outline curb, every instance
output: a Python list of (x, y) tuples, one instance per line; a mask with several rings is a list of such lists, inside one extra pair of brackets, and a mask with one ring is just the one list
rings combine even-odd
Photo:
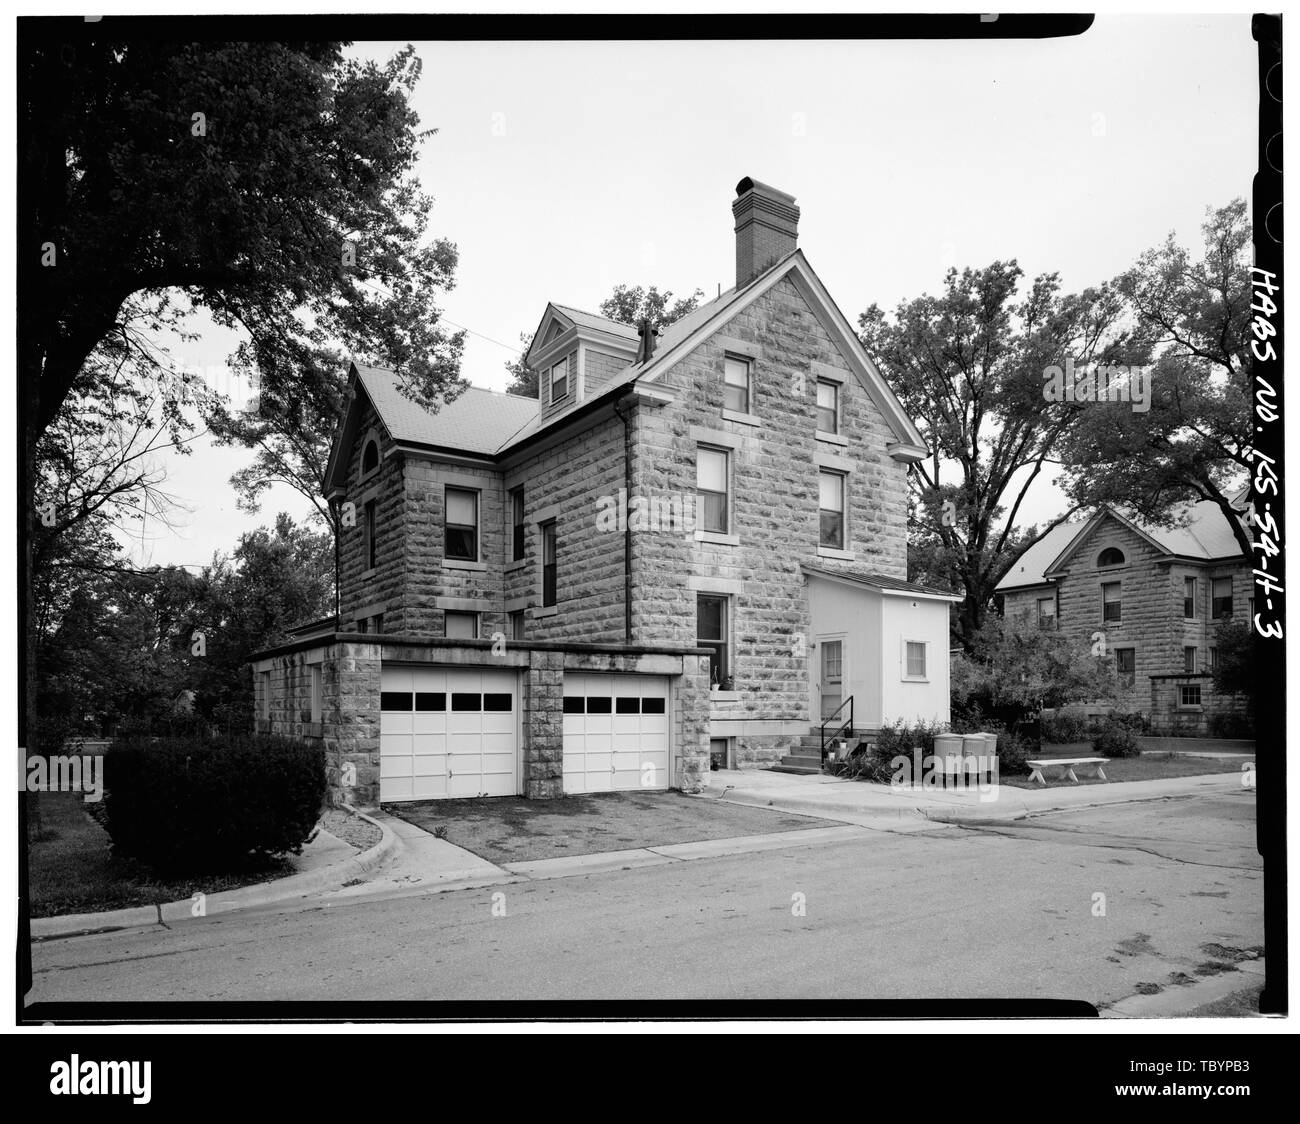
[(1196, 1008), (1229, 996), (1250, 986), (1252, 980), (1257, 979), (1262, 983), (1264, 975), (1264, 958), (1258, 958), (1237, 962), (1231, 970), (1224, 971), (1187, 986), (1172, 986), (1154, 994), (1134, 994), (1117, 1001), (1099, 1012), (1102, 1018), (1170, 1018), (1184, 1016)]
[[(390, 828), (352, 807), (343, 804), (342, 809), (381, 829), (380, 842), (367, 850), (316, 870), (206, 896), (204, 917), (307, 895), (370, 872), (387, 860), (398, 845), (397, 837)], [(32, 941), (41, 941), (101, 933), (188, 920), (194, 917), (192, 898), (102, 912), (32, 919), (30, 925)]]

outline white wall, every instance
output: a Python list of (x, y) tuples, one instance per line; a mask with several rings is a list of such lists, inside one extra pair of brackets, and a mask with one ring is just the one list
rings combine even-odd
[(880, 720), (881, 694), (881, 655), (879, 642), (882, 596), (868, 589), (852, 587), (835, 582), (810, 578), (808, 586), (812, 632), (808, 638), (809, 652), (808, 667), (811, 717), (813, 726), (820, 722), (820, 647), (813, 647), (820, 637), (836, 638), (837, 634), (843, 634), (845, 667), (844, 695), (854, 695), (854, 723), (859, 727), (878, 724)]
[[(947, 722), (950, 717), (949, 608), (948, 602), (882, 595), (880, 642), (882, 656), (881, 669), (882, 721), (888, 725), (900, 719), (906, 722), (921, 720)], [(904, 641), (921, 641), (927, 643), (927, 682), (905, 680)]]

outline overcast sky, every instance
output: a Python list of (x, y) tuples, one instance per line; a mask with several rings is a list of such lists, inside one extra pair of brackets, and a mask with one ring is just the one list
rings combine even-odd
[[(1256, 54), (1248, 16), (1102, 17), (1084, 36), (1056, 41), (964, 42), (548, 43), (419, 43), (424, 72), (414, 100), (423, 125), (439, 130), (425, 145), (418, 178), (436, 200), (430, 230), (460, 246), (456, 288), (441, 301), (448, 319), (470, 330), (461, 371), (472, 384), (502, 390), (520, 331), (533, 331), (548, 299), (594, 311), (616, 283), (656, 285), (684, 295), (699, 287), (710, 297), (734, 284), (733, 200), (735, 184), (746, 174), (794, 194), (802, 211), (798, 243), (851, 323), (873, 301), (890, 310), (900, 301), (939, 290), (947, 266), (979, 266), (1014, 256), (1028, 275), (1057, 270), (1070, 291), (1111, 278), (1170, 231), (1197, 245), (1205, 207), (1248, 195), (1256, 157)], [(187, 508), (174, 531), (154, 527), (132, 550), (137, 562), (202, 564), (281, 509), (305, 517), (307, 504), (286, 489), (273, 489), (257, 517), (237, 512), (225, 479), (250, 459), (243, 451), (213, 449), (201, 440), (190, 458), (167, 456), (168, 488)], [(173, 353), (187, 364), (220, 365), (235, 339), (214, 331)], [(1039, 522), (1061, 510), (1059, 493), (1046, 482), (1034, 494), (1024, 519)], [(357, 44), (356, 53), (386, 58), (402, 44)]]

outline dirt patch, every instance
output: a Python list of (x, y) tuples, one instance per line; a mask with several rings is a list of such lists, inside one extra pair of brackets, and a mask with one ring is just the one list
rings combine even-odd
[(1207, 961), (1197, 966), (1195, 970), (1198, 975), (1203, 976), (1213, 976), (1224, 972), (1236, 970), (1233, 964), (1220, 961)]
[(552, 858), (832, 826), (828, 821), (761, 808), (745, 807), (668, 792), (652, 793), (608, 793), (561, 797), (546, 801), (509, 797), (424, 801), (385, 805), (385, 811), (447, 840), (497, 864)]
[(1161, 993), (1164, 990), (1162, 985), (1157, 983), (1141, 982), (1136, 985), (1136, 993), (1143, 995), (1152, 995)]
[(1121, 955), (1132, 957), (1155, 952), (1150, 943), (1151, 939), (1149, 935), (1144, 933), (1137, 933), (1119, 943), (1114, 950)]
[(321, 822), (324, 830), (350, 845), (358, 852), (363, 852), (377, 845), (382, 837), (382, 831), (378, 826), (367, 821), (340, 808), (330, 808), (323, 814)]
[(1234, 963), (1254, 959), (1255, 955), (1253, 951), (1214, 943), (1207, 943), (1200, 946), (1202, 952), (1218, 960)]

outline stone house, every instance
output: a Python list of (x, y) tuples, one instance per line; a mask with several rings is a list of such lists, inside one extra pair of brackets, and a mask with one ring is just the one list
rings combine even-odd
[(1242, 552), (1218, 505), (1204, 500), (1180, 510), (1181, 526), (1163, 527), (1146, 524), (1108, 506), (1088, 520), (1061, 524), (1027, 551), (997, 585), (1006, 618), (1028, 618), (1042, 628), (1058, 629), (1090, 647), (1102, 641), (1119, 674), (1122, 689), (1115, 708), (1148, 716), (1156, 729), (1207, 734), (1218, 716), (1244, 710), (1244, 698), (1216, 695), (1211, 674), (1217, 660), (1216, 631), (1225, 621), (1251, 622), (1254, 615), (1251, 561)]
[(539, 400), (471, 387), (432, 413), (403, 395), (394, 372), (353, 364), (346, 417), (332, 445), (327, 496), (344, 510), (339, 616), (304, 629), (290, 643), (252, 657), (260, 728), (325, 739), (334, 794), (359, 803), (436, 797), (521, 794), (531, 797), (636, 788), (700, 788), (712, 764), (770, 765), (818, 739), (822, 722), (864, 733), (897, 718), (947, 720), (949, 595), (905, 582), (907, 467), (926, 454), (919, 434), (797, 245), (798, 208), (792, 196), (745, 178), (734, 201), (736, 286), (656, 334), (554, 303), (546, 307), (526, 360), (540, 375)]

